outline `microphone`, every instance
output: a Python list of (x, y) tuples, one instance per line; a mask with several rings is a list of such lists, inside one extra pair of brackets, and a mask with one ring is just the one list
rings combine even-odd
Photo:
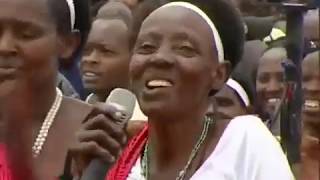
[(120, 113), (118, 113), (122, 124), (123, 122), (124, 124), (128, 122), (132, 116), (134, 111), (136, 100), (136, 98), (134, 94), (128, 90), (120, 88), (116, 88), (111, 92), (106, 101), (106, 104), (114, 106), (118, 111)]
[[(113, 106), (118, 109), (119, 115), (121, 122), (122, 123), (126, 124), (131, 117), (133, 113), (135, 105), (136, 100), (135, 95), (131, 92), (125, 89), (117, 88), (112, 91), (108, 97), (106, 101), (106, 103)], [(90, 163), (86, 170), (83, 173), (81, 180), (104, 180), (106, 175), (107, 170), (113, 165), (111, 164), (105, 163), (98, 159), (93, 159)]]

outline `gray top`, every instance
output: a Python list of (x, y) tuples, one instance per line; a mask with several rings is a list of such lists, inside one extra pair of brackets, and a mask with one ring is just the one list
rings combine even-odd
[(69, 81), (60, 73), (58, 73), (57, 81), (57, 85), (56, 86), (62, 91), (63, 95), (69, 97), (73, 98), (80, 99), (80, 96), (79, 95), (75, 90)]

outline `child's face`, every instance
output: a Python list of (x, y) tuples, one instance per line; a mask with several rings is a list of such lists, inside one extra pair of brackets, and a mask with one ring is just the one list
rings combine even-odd
[(97, 93), (106, 93), (113, 89), (118, 87), (122, 88), (126, 88), (128, 85), (128, 70), (130, 57), (129, 34), (128, 29), (125, 23), (120, 20), (103, 20), (99, 19), (94, 21), (91, 31), (89, 35), (87, 45), (86, 45), (81, 63), (81, 70), (83, 82), (86, 89), (92, 92)]

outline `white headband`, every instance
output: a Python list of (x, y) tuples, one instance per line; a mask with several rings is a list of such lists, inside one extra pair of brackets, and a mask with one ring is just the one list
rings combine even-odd
[(71, 31), (74, 31), (75, 25), (75, 21), (76, 17), (75, 10), (74, 0), (66, 0), (67, 3), (69, 8), (70, 15)]
[(224, 51), (221, 39), (220, 40), (220, 36), (214, 24), (206, 14), (206, 13), (196, 6), (190, 3), (186, 2), (172, 2), (167, 4), (166, 4), (159, 8), (159, 9), (162, 8), (175, 6), (182, 7), (189, 9), (195, 12), (203, 18), (210, 27), (213, 33), (215, 44), (218, 55), (218, 59), (220, 63), (224, 62)]
[(234, 79), (230, 78), (227, 82), (226, 84), (231, 88), (236, 91), (236, 92), (240, 97), (241, 99), (247, 107), (250, 105), (250, 101), (248, 96), (246, 92), (242, 86), (236, 81)]

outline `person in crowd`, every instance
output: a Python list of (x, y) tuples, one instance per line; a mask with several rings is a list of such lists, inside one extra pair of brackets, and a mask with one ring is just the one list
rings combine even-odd
[(247, 107), (249, 106), (250, 102), (247, 94), (244, 90), (242, 86), (236, 81), (234, 79), (230, 78), (227, 82), (225, 86), (214, 96), (214, 100), (216, 104), (216, 111), (215, 109), (216, 114), (215, 115), (220, 118), (225, 119), (232, 119), (235, 117), (243, 115), (248, 114)]
[(226, 84), (215, 96), (215, 101), (217, 109), (216, 108), (217, 117), (225, 119), (230, 119), (230, 120), (238, 116), (249, 114), (253, 114), (253, 107), (252, 107), (254, 100), (253, 101), (255, 91), (254, 86), (247, 81), (243, 79), (238, 81), (234, 79), (231, 77), (226, 83)]
[[(109, 2), (101, 7), (92, 25), (92, 28), (89, 34), (88, 41), (84, 49), (83, 56), (81, 62), (81, 70), (83, 82), (85, 89), (92, 93), (87, 97), (86, 102), (93, 104), (100, 102), (105, 102), (111, 91), (117, 88), (122, 88), (129, 89), (129, 77), (128, 75), (130, 58), (133, 44), (131, 40), (132, 26), (133, 21), (131, 11), (126, 5), (121, 2)], [(138, 103), (136, 103), (134, 113), (131, 120), (136, 120), (130, 122), (127, 130), (129, 138), (142, 128), (147, 118), (140, 110)]]
[[(244, 50), (242, 58), (233, 71), (231, 76), (231, 80), (226, 82), (226, 86), (215, 95), (216, 99), (214, 100), (216, 104), (219, 108), (225, 107), (226, 112), (222, 113), (221, 116), (231, 120), (234, 117), (245, 114), (250, 114), (254, 113), (254, 107), (256, 104), (256, 97), (255, 80), (258, 63), (261, 56), (266, 47), (260, 40), (256, 40), (254, 41), (246, 41), (244, 45)], [(219, 109), (217, 110), (219, 113)]]
[[(93, 107), (72, 98), (63, 97), (61, 91), (56, 86), (58, 67), (58, 60), (67, 59), (81, 50), (90, 27), (88, 1), (82, 0), (0, 0), (0, 99), (4, 98), (12, 92), (19, 91), (23, 93), (10, 96), (11, 101), (1, 104), (1, 113), (5, 114), (8, 118), (1, 118), (1, 123), (5, 124), (4, 128), (0, 130), (1, 134), (8, 132), (2, 139), (0, 152), (4, 157), (0, 157), (1, 164), (0, 173), (3, 180), (11, 180), (10, 170), (16, 171), (15, 165), (11, 168), (10, 164), (18, 165), (23, 164), (22, 159), (14, 158), (24, 156), (30, 158), (35, 168), (29, 167), (41, 179), (55, 179), (63, 172), (64, 163), (69, 147), (74, 143), (76, 130), (80, 129), (82, 122), (91, 117)], [(105, 115), (101, 114), (98, 118), (113, 128), (109, 132), (123, 140), (124, 136), (122, 128)], [(32, 98), (26, 103), (17, 103), (21, 108), (15, 111), (16, 106), (10, 105), (18, 99), (22, 101), (28, 97), (22, 94), (29, 94)], [(10, 118), (16, 116), (28, 110), (33, 115), (29, 118)], [(24, 136), (22, 140), (15, 137), (19, 134), (30, 129), (30, 136)], [(23, 151), (23, 147), (27, 147), (32, 152), (33, 158)], [(114, 142), (118, 142), (115, 137), (108, 136)], [(7, 162), (2, 160), (9, 160), (13, 157), (13, 162)], [(17, 174), (21, 173), (13, 173), (13, 177)], [(6, 152), (10, 155), (8, 159)], [(12, 109), (6, 112), (5, 109)]]
[(84, 48), (83, 55), (81, 62), (81, 72), (84, 86), (88, 91), (92, 93), (87, 99), (87, 102), (91, 103), (100, 102), (104, 102), (114, 88), (129, 88), (129, 79), (128, 75), (131, 50), (130, 39), (130, 35), (132, 24), (132, 17), (131, 12), (122, 2), (110, 2), (102, 6), (93, 22), (91, 31), (90, 31), (87, 43)]
[(277, 110), (280, 103), (284, 88), (284, 84), (283, 80), (284, 76), (283, 69), (281, 63), (287, 59), (287, 53), (285, 48), (286, 44), (285, 39), (281, 39), (273, 42), (263, 54), (259, 61), (259, 64), (257, 69), (256, 84), (257, 99), (258, 103), (257, 111), (261, 118), (265, 121), (267, 121), (268, 126), (273, 134), (276, 136), (280, 136), (280, 123), (279, 118), (275, 117), (277, 113), (275, 111)]
[(302, 147), (302, 175), (301, 180), (316, 180), (320, 177), (319, 173), (320, 149), (319, 141), (320, 135), (320, 99), (319, 101), (320, 93), (320, 66), (319, 62), (320, 58), (319, 50), (312, 53), (308, 54), (305, 58), (302, 63), (303, 81), (302, 83), (304, 92), (304, 101), (302, 113), (303, 126)]
[[(276, 179), (289, 180), (293, 179), (288, 163), (279, 144), (258, 117), (252, 116), (241, 116), (234, 119), (220, 132), (215, 131), (215, 119), (206, 115), (210, 101), (209, 97), (221, 89), (228, 77), (228, 61), (230, 61), (233, 69), (241, 57), (244, 39), (243, 23), (239, 14), (229, 1), (221, 0), (210, 1), (199, 0), (190, 2), (175, 2), (169, 3), (152, 12), (143, 22), (134, 50), (130, 66), (130, 80), (142, 110), (148, 117), (148, 125), (134, 138), (130, 141), (117, 163), (108, 173), (106, 179), (110, 180), (141, 179), (241, 179)], [(268, 154), (268, 156), (261, 156), (261, 154)]]

